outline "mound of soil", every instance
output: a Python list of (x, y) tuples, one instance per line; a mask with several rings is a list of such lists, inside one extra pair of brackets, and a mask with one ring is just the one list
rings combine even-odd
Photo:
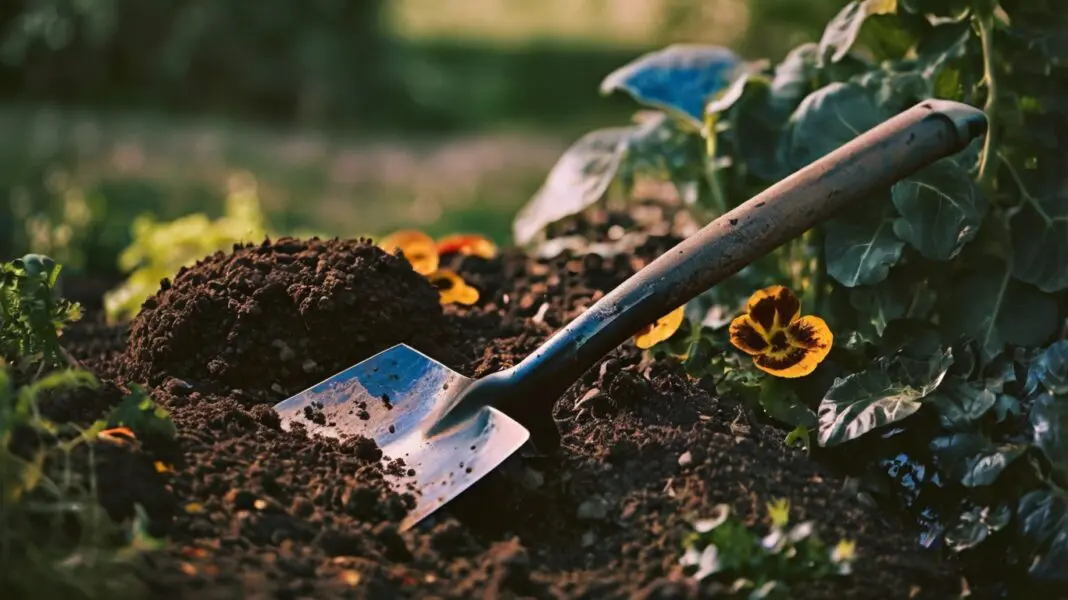
[(157, 386), (173, 376), (191, 383), (214, 382), (226, 389), (244, 389), (266, 394), (275, 399), (296, 392), (397, 343), (406, 342), (429, 354), (439, 354), (444, 321), (437, 290), (402, 258), (388, 254), (367, 240), (354, 241), (284, 238), (255, 245), (235, 246), (232, 253), (219, 252), (178, 273), (173, 282), (164, 281), (160, 291), (147, 301), (130, 328), (130, 339), (122, 371), (128, 379)]
[[(148, 557), (140, 574), (158, 597), (187, 598), (684, 598), (708, 597), (677, 566), (689, 519), (709, 514), (717, 503), (727, 503), (755, 525), (764, 520), (766, 502), (788, 498), (796, 520), (812, 519), (826, 542), (846, 537), (857, 541), (859, 558), (853, 578), (797, 587), (793, 598), (944, 598), (960, 594), (960, 574), (956, 566), (919, 547), (908, 525), (864, 506), (832, 475), (800, 451), (783, 445), (783, 431), (749, 418), (742, 405), (714, 395), (671, 360), (652, 360), (629, 343), (611, 353), (559, 399), (553, 412), (564, 442), (558, 456), (517, 456), (409, 533), (396, 530), (411, 501), (387, 488), (373, 443), (310, 439), (298, 432), (284, 432), (263, 397), (274, 384), (300, 387), (399, 340), (453, 345), (436, 349), (467, 375), (476, 376), (512, 365), (675, 240), (663, 235), (650, 238), (637, 251), (610, 257), (564, 255), (544, 261), (513, 252), (492, 260), (457, 256), (445, 261), (482, 293), (478, 306), (440, 309), (404, 263), (361, 243), (284, 240), (213, 257), (184, 272), (148, 306), (132, 330), (127, 372), (153, 382), (153, 396), (171, 411), (180, 432), (181, 455), (168, 482), (179, 510), (168, 530), (168, 547)], [(324, 371), (310, 375), (277, 357), (276, 338), (295, 349), (305, 346)], [(69, 348), (78, 358), (97, 358), (87, 340), (71, 337)], [(343, 291), (377, 294), (375, 303), (359, 296), (340, 309)], [(256, 293), (276, 281), (270, 304)], [(328, 310), (316, 301), (325, 296), (335, 305)]]

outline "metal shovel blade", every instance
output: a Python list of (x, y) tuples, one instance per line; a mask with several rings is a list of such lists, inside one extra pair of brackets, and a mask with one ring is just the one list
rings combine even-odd
[[(289, 430), (296, 424), (302, 424), (309, 434), (345, 440), (360, 435), (374, 440), (382, 451), (384, 465), (398, 459), (403, 460), (402, 474), (386, 475), (392, 486), (400, 493), (413, 493), (417, 505), (401, 523), (401, 531), (407, 529), (454, 498), (494, 469), (522, 446), (530, 436), (528, 430), (510, 417), (493, 407), (482, 407), (459, 426), (429, 439), (425, 435), (426, 424), (433, 421), (439, 410), (474, 381), (406, 345), (399, 344), (365, 360), (274, 406), (284, 429)], [(396, 473), (399, 469), (389, 468), (386, 473)]]

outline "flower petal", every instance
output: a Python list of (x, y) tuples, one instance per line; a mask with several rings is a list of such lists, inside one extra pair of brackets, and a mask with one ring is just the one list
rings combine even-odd
[(829, 327), (823, 319), (815, 316), (808, 315), (792, 322), (785, 330), (787, 338), (791, 346), (801, 347), (816, 352), (820, 362), (826, 357), (833, 344), (833, 335)]
[(490, 240), (480, 235), (474, 234), (458, 234), (441, 238), (437, 243), (437, 252), (441, 255), (456, 253), (477, 256), (487, 259), (493, 259), (497, 254), (497, 246)]
[(439, 290), (442, 304), (456, 303), (468, 305), (476, 303), (480, 297), (477, 289), (466, 284), (460, 276), (451, 270), (439, 269), (427, 276), (431, 283)]
[(678, 330), (682, 323), (684, 318), (684, 310), (685, 306), (680, 306), (667, 315), (658, 319), (653, 323), (645, 327), (637, 333), (634, 337), (635, 344), (642, 349), (647, 349), (657, 344), (670, 338)]
[(735, 347), (744, 352), (751, 355), (757, 355), (762, 353), (769, 347), (769, 343), (762, 333), (755, 328), (750, 318), (746, 313), (732, 320), (729, 329), (730, 341)]
[(399, 230), (383, 238), (378, 245), (384, 250), (391, 253), (400, 250), (416, 272), (423, 275), (429, 275), (435, 272), (439, 264), (439, 256), (436, 244), (432, 238), (426, 234), (417, 230)]
[(760, 369), (772, 375), (785, 378), (796, 378), (803, 377), (812, 373), (820, 363), (814, 351), (792, 346), (782, 352), (770, 352), (753, 357), (754, 364)]
[(765, 333), (777, 326), (784, 327), (800, 316), (800, 302), (791, 290), (781, 285), (774, 285), (754, 293), (747, 302), (746, 311), (759, 331)]

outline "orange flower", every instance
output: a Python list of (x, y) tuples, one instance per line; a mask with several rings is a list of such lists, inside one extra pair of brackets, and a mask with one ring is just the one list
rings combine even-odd
[(653, 323), (640, 330), (634, 337), (635, 344), (642, 349), (647, 349), (670, 338), (679, 328), (684, 318), (684, 310), (685, 306), (681, 306), (676, 309), (667, 315), (658, 319)]
[(424, 233), (416, 230), (401, 230), (393, 233), (380, 240), (379, 247), (390, 253), (400, 250), (416, 272), (423, 275), (430, 275), (437, 270), (439, 263), (439, 256), (436, 244), (432, 238)]
[(118, 445), (124, 445), (132, 441), (136, 440), (136, 436), (132, 430), (126, 427), (118, 427), (100, 431), (97, 435), (98, 440), (109, 442)]
[(476, 234), (457, 234), (441, 238), (437, 243), (437, 250), (440, 255), (455, 253), (477, 256), (487, 259), (493, 259), (497, 254), (497, 247), (491, 240)]
[(730, 326), (730, 337), (732, 345), (753, 357), (754, 364), (760, 369), (772, 375), (787, 378), (798, 378), (812, 373), (828, 354), (833, 344), (833, 335), (823, 319), (813, 316), (800, 317), (800, 301), (788, 288), (777, 285), (756, 292), (749, 298), (744, 314), (734, 319)]
[(473, 287), (468, 286), (460, 276), (449, 270), (438, 270), (428, 276), (429, 281), (438, 288), (441, 295), (442, 304), (455, 303), (470, 305), (476, 303), (479, 298), (479, 291)]

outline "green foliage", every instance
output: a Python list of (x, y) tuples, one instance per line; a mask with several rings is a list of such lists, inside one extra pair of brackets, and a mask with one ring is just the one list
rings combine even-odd
[(115, 407), (106, 419), (107, 428), (122, 427), (127, 427), (134, 432), (138, 439), (155, 438), (166, 440), (175, 440), (177, 436), (177, 430), (167, 411), (155, 403), (142, 387), (133, 385), (131, 394), (127, 395), (119, 405)]
[(0, 264), (0, 361), (5, 360), (23, 368), (40, 363), (41, 367), (57, 366), (64, 361), (58, 338), (61, 330), (71, 322), (81, 317), (79, 306), (60, 297), (56, 291), (56, 284), (62, 267), (47, 256), (31, 254), (7, 263)]
[(94, 468), (95, 434), (103, 425), (84, 430), (52, 422), (42, 417), (37, 406), (45, 395), (67, 391), (79, 387), (96, 387), (97, 381), (91, 373), (78, 370), (55, 371), (30, 384), (18, 385), (8, 367), (0, 365), (0, 504), (0, 561), (5, 565), (0, 574), (0, 587), (15, 597), (92, 599), (137, 597), (139, 589), (121, 527), (110, 519), (98, 501)]
[(137, 315), (143, 302), (157, 291), (162, 280), (174, 276), (180, 268), (189, 266), (214, 252), (227, 249), (237, 243), (255, 241), (267, 235), (266, 220), (260, 209), (259, 200), (252, 189), (243, 189), (227, 196), (225, 214), (214, 222), (202, 213), (191, 214), (169, 222), (159, 222), (149, 215), (139, 217), (132, 225), (132, 242), (119, 257), (120, 267), (129, 274), (128, 279), (104, 296), (105, 309), (109, 320), (129, 319)]
[(713, 517), (693, 522), (694, 531), (684, 540), (685, 552), (680, 561), (688, 574), (706, 583), (715, 581), (723, 598), (789, 598), (791, 587), (803, 583), (849, 574), (854, 560), (853, 543), (844, 540), (830, 549), (820, 540), (811, 521), (789, 526), (789, 503), (783, 500), (767, 505), (771, 527), (765, 535), (760, 535), (731, 514), (729, 505), (715, 506)]
[[(1068, 37), (1068, 0), (957, 0), (937, 2), (854, 0), (833, 17), (819, 42), (802, 43), (776, 65), (742, 61), (747, 68), (694, 74), (702, 56), (727, 55), (713, 48), (677, 48), (623, 67), (606, 86), (624, 90), (659, 116), (646, 117), (640, 138), (658, 143), (635, 144), (638, 127), (627, 128), (623, 150), (595, 177), (602, 196), (610, 178), (626, 193), (639, 177), (671, 182), (695, 208), (714, 215), (724, 212), (888, 118), (927, 98), (944, 98), (984, 107), (990, 132), (970, 148), (909, 177), (758, 261), (710, 292), (714, 306), (737, 315), (737, 300), (773, 282), (800, 291), (806, 313), (822, 316), (835, 331), (835, 349), (816, 372), (801, 380), (771, 384), (729, 349), (719, 329), (669, 340), (662, 350), (684, 358), (689, 373), (714, 380), (717, 390), (757, 403), (772, 419), (792, 428), (791, 443), (813, 433), (829, 457), (865, 458), (876, 472), (904, 462), (922, 466), (895, 497), (916, 514), (936, 514), (928, 540), (962, 551), (1000, 539), (1014, 568), (1051, 581), (1068, 581), (1068, 441), (1068, 341), (1060, 340), (1068, 312), (1068, 180), (1061, 131), (1068, 130)], [(581, 170), (574, 170), (574, 185), (537, 198), (539, 214), (521, 213), (515, 221), (518, 242), (530, 243), (545, 226), (596, 201), (592, 193), (555, 215), (551, 208), (575, 189), (594, 190)], [(705, 106), (704, 128), (692, 130), (694, 105)], [(703, 323), (710, 313), (706, 302), (691, 318)], [(935, 496), (937, 506), (922, 506), (918, 498)]]

